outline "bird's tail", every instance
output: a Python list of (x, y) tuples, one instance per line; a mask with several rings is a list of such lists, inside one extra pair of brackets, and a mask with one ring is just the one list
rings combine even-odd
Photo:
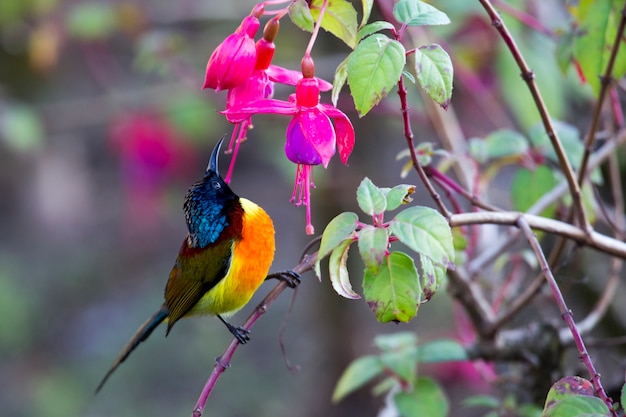
[(94, 392), (97, 394), (101, 389), (110, 376), (117, 368), (130, 354), (139, 344), (147, 339), (156, 327), (168, 317), (169, 313), (168, 308), (164, 305), (140, 327), (122, 350)]

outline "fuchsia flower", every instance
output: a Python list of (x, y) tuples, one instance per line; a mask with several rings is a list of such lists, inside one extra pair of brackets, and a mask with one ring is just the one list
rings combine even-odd
[[(245, 82), (230, 89), (228, 93), (225, 114), (228, 121), (236, 125), (233, 131), (227, 152), (233, 153), (225, 181), (230, 182), (240, 144), (246, 139), (248, 129), (252, 128), (251, 114), (236, 114), (236, 109), (248, 106), (256, 102), (273, 96), (274, 82), (291, 85), (296, 85), (302, 77), (301, 72), (286, 69), (275, 65), (271, 65), (275, 49), (274, 41), (279, 29), (279, 21), (276, 17), (269, 20), (264, 29), (263, 36), (256, 44), (256, 61), (254, 69)], [(321, 91), (329, 91), (333, 85), (323, 80), (318, 79)], [(235, 113), (229, 113), (229, 109), (235, 111)]]
[(265, 9), (261, 3), (255, 7), (250, 15), (245, 18), (235, 32), (227, 37), (213, 52), (207, 64), (204, 84), (202, 89), (211, 88), (216, 90), (216, 91), (233, 88), (246, 82), (254, 69), (256, 61), (256, 50), (254, 38), (260, 26), (259, 18)]
[(297, 164), (296, 177), (292, 199), (297, 205), (303, 204), (307, 207), (306, 222), (306, 234), (313, 234), (314, 230), (311, 223), (310, 204), (310, 187), (314, 185), (312, 179), (312, 169), (314, 165), (322, 165), (326, 168), (333, 155), (338, 151), (341, 161), (345, 164), (354, 147), (355, 139), (353, 126), (347, 116), (332, 105), (319, 103), (320, 83), (314, 76), (314, 64), (310, 56), (305, 56), (302, 63), (302, 78), (297, 82), (295, 97), (291, 96), (289, 102), (271, 99), (265, 99), (250, 103), (242, 107), (232, 106), (222, 113), (232, 118), (243, 118), (259, 113), (270, 113), (294, 116), (287, 127), (286, 136), (285, 152), (289, 160)]

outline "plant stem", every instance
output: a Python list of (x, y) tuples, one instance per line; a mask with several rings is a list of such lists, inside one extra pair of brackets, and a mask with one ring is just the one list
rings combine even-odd
[(607, 395), (600, 380), (600, 376), (592, 362), (585, 345), (574, 321), (571, 310), (567, 307), (566, 303), (541, 248), (538, 240), (524, 216), (520, 215), (516, 223), (525, 235), (535, 254), (539, 262), (542, 273), (551, 289), (562, 316), (570, 330), (574, 342), (578, 349), (582, 361), (586, 367), (589, 373), (597, 395), (602, 399), (609, 409), (614, 417), (618, 417), (617, 411), (613, 409), (613, 405), (612, 401)]

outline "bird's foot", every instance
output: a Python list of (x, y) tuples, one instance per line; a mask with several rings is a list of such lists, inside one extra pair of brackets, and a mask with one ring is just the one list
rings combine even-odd
[(298, 286), (301, 282), (301, 278), (300, 274), (296, 273), (297, 272), (290, 270), (286, 270), (288, 271), (283, 271), (270, 274), (266, 278), (266, 280), (273, 279), (277, 279), (286, 283), (290, 288), (294, 288)]
[(217, 317), (221, 320), (233, 336), (242, 344), (246, 344), (250, 339), (249, 335), (250, 331), (241, 327), (235, 326), (229, 323), (219, 315)]

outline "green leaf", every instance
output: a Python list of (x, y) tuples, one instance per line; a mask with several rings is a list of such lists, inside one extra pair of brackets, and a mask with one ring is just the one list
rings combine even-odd
[(400, 380), (412, 386), (417, 375), (417, 358), (416, 356), (417, 346), (410, 347), (412, 348), (396, 351), (383, 353), (380, 357), (381, 361), (384, 365), (387, 373), (392, 373), (395, 380)]
[(442, 389), (433, 379), (425, 377), (421, 377), (416, 380), (412, 392), (399, 392), (394, 397), (394, 402), (399, 412), (402, 417), (421, 417), (425, 416), (432, 417), (447, 417), (449, 409), (449, 403)]
[(462, 345), (456, 341), (447, 339), (440, 339), (427, 342), (419, 346), (417, 356), (418, 361), (421, 363), (433, 363), (440, 362), (463, 361), (468, 360), (466, 352)]
[[(525, 212), (540, 198), (546, 193), (553, 189), (557, 185), (557, 181), (551, 169), (544, 165), (539, 165), (534, 171), (524, 168), (520, 168), (515, 174), (511, 186), (511, 199), (513, 207), (516, 211)], [(552, 204), (542, 212), (541, 216), (548, 217), (553, 217), (556, 210), (556, 204)]]
[(416, 49), (414, 54), (415, 64), (415, 70), (418, 82), (430, 97), (443, 108), (447, 109), (451, 99), (453, 84), (453, 68), (451, 60), (446, 51), (437, 44), (429, 44)]
[(488, 395), (474, 395), (463, 400), (462, 402), (463, 406), (470, 407), (476, 407), (497, 408), (500, 404), (500, 400), (496, 397)]
[(385, 257), (388, 247), (388, 231), (384, 228), (371, 226), (367, 225), (358, 232), (358, 246), (361, 257), (366, 267), (374, 273), (377, 273)]
[(394, 5), (393, 13), (396, 20), (409, 26), (432, 25), (442, 25), (449, 24), (450, 20), (446, 14), (440, 11), (431, 5), (417, 0), (400, 0)]
[(542, 417), (607, 417), (611, 415), (608, 408), (601, 399), (595, 397), (585, 396), (571, 396), (557, 403), (553, 406), (544, 410)]
[[(351, 48), (354, 49), (356, 45), (357, 23), (357, 14), (352, 4), (346, 0), (328, 0), (321, 27), (334, 35), (345, 43)], [(312, 0), (310, 10), (312, 17), (316, 22), (319, 17), (320, 10), (324, 0)]]
[(423, 256), (427, 256), (436, 264), (448, 267), (453, 264), (454, 256), (454, 251), (451, 230), (446, 220), (436, 211), (430, 208), (417, 206), (408, 208), (400, 212), (392, 221), (390, 225), (392, 233), (396, 235), (400, 241), (411, 249)]
[(0, 113), (0, 139), (3, 139), (6, 145), (16, 151), (21, 152), (28, 152), (43, 145), (44, 141), (44, 127), (39, 115), (31, 107), (24, 105), (13, 105), (4, 107)]
[(200, 98), (199, 94), (191, 93), (182, 93), (172, 97), (164, 103), (167, 108), (167, 117), (177, 131), (183, 133), (185, 137), (204, 144), (210, 133), (211, 127), (218, 123), (217, 116), (217, 111), (210, 101)]
[(315, 266), (315, 271), (318, 278), (321, 279), (320, 266), (321, 260), (331, 252), (336, 247), (349, 237), (350, 237), (357, 227), (358, 216), (354, 213), (350, 212), (345, 212), (338, 215), (329, 222), (324, 231), (322, 237)]
[(420, 283), (422, 287), (422, 294), (424, 302), (429, 301), (434, 296), (441, 286), (445, 277), (446, 271), (444, 268), (434, 264), (430, 258), (421, 255), (420, 260), (422, 272), (420, 279)]
[(519, 156), (525, 154), (528, 150), (528, 141), (521, 133), (507, 129), (501, 129), (487, 135), (484, 140), (486, 145), (487, 158), (494, 159), (515, 156)]
[[(574, 169), (579, 169), (584, 151), (584, 144), (577, 127), (561, 121), (554, 121), (553, 124), (568, 159)], [(544, 155), (552, 161), (558, 163), (558, 158), (542, 123), (538, 123), (531, 127), (529, 131), (529, 138), (535, 149)], [(593, 182), (597, 184), (602, 184), (602, 177), (599, 169), (595, 169), (591, 173), (590, 177)]]
[(364, 296), (368, 305), (379, 321), (384, 323), (390, 321), (407, 322), (416, 315), (420, 300), (421, 292), (417, 271), (412, 258), (401, 252), (392, 252), (383, 263), (377, 274), (372, 273), (369, 269), (365, 270), (363, 281)]
[(386, 198), (384, 193), (376, 186), (372, 182), (369, 178), (365, 177), (360, 184), (357, 190), (357, 201), (362, 211), (371, 216), (383, 213), (386, 208)]
[(417, 344), (418, 338), (416, 332), (407, 331), (402, 332), (396, 332), (394, 333), (377, 335), (374, 339), (374, 345), (383, 352), (387, 352), (405, 350), (414, 348)]
[(293, 23), (300, 28), (307, 31), (311, 32), (313, 31), (315, 22), (312, 15), (308, 4), (306, 0), (296, 0), (290, 4), (288, 10), (289, 16)]
[(348, 75), (348, 66), (349, 56), (347, 56), (337, 67), (335, 71), (332, 90), (331, 93), (331, 100), (334, 106), (338, 105), (337, 104), (339, 95), (343, 87), (346, 82)]
[[(582, 0), (579, 2), (578, 15), (580, 19), (574, 41), (573, 54), (592, 89), (597, 97), (601, 86), (600, 78), (605, 72), (609, 59), (612, 45), (615, 40), (619, 23), (621, 4), (612, 0)], [(612, 77), (619, 80), (626, 72), (626, 52), (623, 47), (619, 49), (614, 66)]]
[(360, 295), (353, 291), (349, 278), (348, 270), (346, 266), (349, 247), (352, 242), (352, 239), (346, 239), (332, 251), (329, 260), (329, 273), (332, 286), (337, 293), (342, 296), (349, 299), (357, 299), (361, 298)]
[(359, 27), (364, 27), (369, 19), (373, 7), (374, 1), (375, 0), (361, 0), (362, 4), (363, 14)]
[(106, 2), (95, 2), (83, 2), (75, 4), (70, 10), (67, 16), (66, 26), (69, 33), (79, 39), (84, 40), (101, 40), (111, 35), (116, 28), (118, 22), (113, 6)]
[(407, 184), (400, 184), (390, 189), (386, 188), (381, 189), (386, 196), (386, 210), (389, 211), (397, 209), (401, 205), (410, 203), (412, 200), (411, 196), (415, 190), (415, 186)]
[(377, 356), (370, 355), (364, 356), (353, 361), (344, 372), (338, 381), (332, 396), (332, 401), (337, 402), (366, 384), (382, 372), (384, 368), (382, 362)]
[(380, 357), (382, 362), (387, 370), (407, 383), (412, 385), (415, 381), (417, 366), (417, 335), (413, 332), (399, 332), (391, 334), (377, 336), (374, 341), (375, 345), (380, 349), (382, 353)]
[(382, 30), (392, 30), (396, 28), (390, 23), (386, 21), (376, 21), (362, 27), (357, 33), (357, 42), (364, 38), (374, 33), (378, 32)]
[(363, 39), (349, 56), (348, 71), (348, 81), (356, 109), (360, 118), (366, 114), (385, 97), (394, 86), (398, 83), (404, 66), (406, 62), (405, 50), (401, 43), (381, 34), (374, 34)]
[(623, 409), (626, 409), (626, 382), (622, 387), (621, 391), (620, 402), (622, 406)]
[(554, 383), (548, 392), (544, 408), (545, 411), (561, 401), (572, 396), (594, 396), (594, 388), (591, 382), (581, 377), (575, 376), (567, 376)]

